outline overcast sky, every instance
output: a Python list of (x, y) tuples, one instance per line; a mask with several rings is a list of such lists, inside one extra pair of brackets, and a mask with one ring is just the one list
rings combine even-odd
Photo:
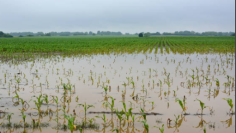
[(55, 31), (59, 32), (64, 31), (90, 31), (97, 32), (98, 30), (103, 31), (120, 31), (123, 33), (127, 32), (131, 33), (142, 32), (170, 32), (186, 30), (201, 32), (206, 31), (221, 31), (225, 32), (231, 31), (235, 32), (235, 0), (0, 0), (0, 31), (7, 32), (18, 32), (29, 31), (36, 32), (41, 31), (46, 32)]

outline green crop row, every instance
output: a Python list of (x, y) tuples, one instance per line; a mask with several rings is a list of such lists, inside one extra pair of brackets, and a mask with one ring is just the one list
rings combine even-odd
[(177, 53), (181, 54), (188, 53), (188, 54), (195, 53), (212, 53), (210, 52), (219, 53), (235, 53), (235, 37), (147, 37), (140, 38), (134, 37), (123, 37), (115, 38), (117, 37), (103, 38), (63, 38), (50, 37), (46, 38), (45, 37), (39, 38), (0, 38), (0, 51), (1, 55), (12, 53), (49, 53), (72, 54), (107, 54), (114, 53), (118, 54), (129, 53), (145, 53), (149, 52), (150, 53), (154, 50), (157, 54), (159, 48), (162, 54), (165, 50), (166, 53)]

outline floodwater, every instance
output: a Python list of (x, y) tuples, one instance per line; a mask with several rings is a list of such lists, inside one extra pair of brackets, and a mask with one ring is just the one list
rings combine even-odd
[[(134, 122), (128, 123), (124, 114), (121, 126), (116, 114), (106, 113), (106, 122), (94, 116), (103, 116), (102, 111), (111, 112), (110, 108), (103, 106), (103, 102), (107, 100), (111, 102), (110, 96), (114, 98), (114, 108), (120, 111), (124, 108), (121, 101), (125, 102), (127, 110), (132, 107), (132, 113), (140, 113), (140, 108), (144, 109), (146, 113), (152, 114), (147, 116), (147, 122), (149, 126), (149, 132), (161, 132), (154, 126), (161, 127), (164, 123), (164, 132), (201, 133), (205, 128), (207, 133), (231, 132), (235, 132), (235, 119), (234, 115), (229, 115), (230, 107), (223, 98), (231, 98), (235, 104), (235, 89), (234, 85), (235, 73), (235, 58), (234, 54), (182, 54), (184, 55), (169, 53), (161, 54), (159, 50), (156, 55), (153, 51), (148, 53), (128, 54), (92, 55), (79, 55), (69, 56), (55, 55), (48, 58), (39, 57), (34, 59), (23, 62), (1, 62), (0, 67), (0, 110), (7, 112), (5, 113), (0, 113), (0, 122), (3, 125), (8, 123), (7, 114), (14, 113), (10, 120), (12, 124), (17, 123), (21, 123), (21, 128), (0, 127), (0, 132), (70, 132), (70, 129), (64, 130), (57, 127), (57, 115), (59, 120), (58, 123), (67, 125), (67, 121), (63, 115), (63, 106), (66, 105), (65, 110), (66, 115), (74, 114), (73, 109), (76, 112), (75, 123), (81, 122), (85, 118), (83, 107), (77, 104), (95, 105), (87, 110), (86, 119), (95, 118), (95, 123), (99, 124), (99, 129), (84, 129), (83, 132), (111, 132), (115, 127), (121, 132), (146, 132), (142, 122), (143, 118), (140, 114), (136, 114)], [(25, 107), (26, 122), (32, 125), (32, 119), (38, 120), (42, 123), (48, 123), (49, 127), (23, 128), (23, 121), (21, 113), (22, 105), (15, 97), (17, 93), (23, 100), (27, 102), (30, 106)], [(47, 94), (50, 101), (48, 107), (45, 103), (41, 105), (41, 110), (45, 112), (52, 110), (53, 112), (49, 114), (44, 114), (39, 117), (34, 100), (41, 94)], [(178, 102), (174, 102), (176, 98), (183, 99), (184, 95), (186, 98), (186, 113), (189, 115), (181, 115), (184, 114)], [(62, 83), (71, 84), (72, 88), (72, 93), (68, 89), (66, 95)], [(203, 111), (203, 115), (200, 115), (201, 111), (200, 103), (196, 99), (202, 100), (207, 107)], [(59, 106), (52, 100), (52, 96), (58, 96), (59, 100)], [(106, 95), (102, 86), (108, 86), (107, 95)], [(216, 87), (216, 79), (220, 80), (220, 87)], [(175, 115), (180, 117), (175, 125)], [(168, 117), (172, 120), (169, 125), (167, 122)], [(169, 76), (169, 86), (166, 82)], [(201, 81), (201, 87), (196, 83)], [(138, 99), (132, 98), (138, 94)], [(231, 83), (228, 87), (225, 83)], [(195, 83), (196, 84), (190, 85), (187, 83)], [(193, 82), (192, 74), (195, 78)], [(62, 100), (64, 95), (66, 100)], [(134, 81), (134, 87), (131, 82)], [(160, 113), (155, 116), (154, 113)], [(73, 132), (80, 132), (77, 130)], [(132, 120), (130, 116), (129, 120)], [(199, 80), (197, 79), (198, 74)], [(160, 84), (161, 79), (162, 85)]]

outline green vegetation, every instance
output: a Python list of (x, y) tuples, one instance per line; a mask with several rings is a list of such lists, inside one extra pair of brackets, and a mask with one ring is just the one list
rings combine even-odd
[(231, 98), (222, 98), (227, 101), (227, 102), (230, 107), (230, 112), (231, 110), (233, 114), (234, 113), (233, 108), (233, 102)]
[(9, 38), (14, 37), (12, 35), (3, 33), (4, 32), (0, 31), (0, 39), (2, 37)]
[[(233, 37), (157, 37), (147, 37), (145, 32), (144, 37), (74, 37), (30, 37), (0, 38), (0, 69), (2, 73), (0, 76), (0, 108), (0, 119), (4, 119), (0, 126), (4, 132), (8, 132), (17, 128), (24, 128), (24, 133), (28, 127), (30, 132), (36, 129), (41, 131), (41, 128), (55, 125), (54, 129), (69, 132), (92, 132), (164, 132), (164, 122), (163, 118), (167, 119), (166, 132), (183, 132), (182, 128), (191, 128), (191, 122), (196, 121), (191, 117), (202, 117), (198, 127), (203, 131), (203, 126), (212, 123), (209, 118), (203, 115), (203, 110), (210, 105), (214, 106), (210, 110), (210, 114), (213, 118), (216, 105), (217, 117), (225, 117), (222, 110), (226, 110), (230, 117), (234, 114), (233, 109), (234, 87), (235, 75), (231, 74), (235, 65), (234, 50), (235, 46)], [(219, 104), (211, 102), (220, 101), (225, 102), (226, 109), (218, 110)], [(224, 122), (228, 124), (232, 131), (232, 117)], [(201, 116), (193, 114), (196, 109), (201, 110)], [(183, 121), (190, 122), (180, 127)], [(220, 85), (225, 85), (225, 88), (220, 89)], [(160, 125), (154, 126), (156, 121)], [(173, 113), (175, 118), (170, 119)], [(192, 115), (190, 116), (185, 119), (185, 115)], [(168, 128), (175, 128), (172, 131)], [(98, 127), (103, 124), (102, 128)], [(7, 108), (9, 112), (5, 112)], [(189, 113), (185, 113), (188, 109)]]
[(201, 100), (197, 99), (193, 101), (199, 101), (200, 102), (201, 112), (201, 116), (203, 114), (203, 110), (208, 106), (205, 106), (205, 102), (204, 104)]
[(181, 101), (178, 97), (177, 99), (176, 97), (175, 102), (179, 102), (179, 104), (185, 114), (186, 114), (186, 109), (185, 105), (186, 101), (185, 103), (185, 98), (182, 100)]
[(41, 37), (19, 38), (10, 38), (12, 39), (4, 38), (0, 38), (0, 52), (2, 56), (9, 58), (13, 58), (15, 54), (24, 56), (33, 56), (32, 52), (33, 53), (44, 53), (51, 54), (55, 53), (74, 54), (105, 54), (114, 53), (118, 54), (129, 53), (138, 53), (146, 49), (152, 49), (157, 48), (157, 43), (162, 44), (166, 44), (165, 47), (169, 47), (172, 52), (181, 54), (186, 53), (207, 53), (211, 52), (224, 53), (228, 52), (233, 53), (235, 52), (235, 37), (227, 37), (150, 37), (146, 38), (128, 37), (81, 37)]

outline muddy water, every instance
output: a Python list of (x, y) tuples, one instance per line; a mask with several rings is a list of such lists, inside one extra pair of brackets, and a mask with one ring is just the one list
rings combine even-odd
[[(116, 55), (118, 54), (105, 55), (93, 55), (81, 56), (77, 55), (72, 57), (58, 56), (54, 56), (50, 58), (37, 58), (34, 60), (26, 62), (19, 62), (12, 64), (12, 62), (0, 64), (0, 110), (7, 112), (5, 115), (1, 112), (2, 119), (0, 119), (2, 123), (8, 123), (6, 119), (8, 114), (13, 113), (11, 120), (12, 123), (19, 123), (23, 120), (19, 109), (23, 109), (21, 103), (17, 104), (17, 98), (12, 98), (18, 93), (19, 97), (28, 102), (30, 106), (25, 112), (26, 116), (26, 122), (32, 125), (32, 119), (38, 119), (43, 123), (48, 123), (50, 127), (30, 128), (25, 128), (26, 132), (71, 132), (67, 130), (56, 129), (57, 107), (55, 102), (50, 101), (48, 107), (44, 103), (40, 110), (45, 111), (50, 110), (56, 111), (50, 115), (44, 114), (39, 118), (34, 101), (36, 99), (33, 95), (47, 94), (50, 100), (54, 99), (50, 96), (58, 96), (59, 100), (59, 105), (58, 109), (63, 109), (63, 105), (66, 105), (65, 111), (67, 115), (72, 114), (74, 108), (76, 113), (75, 123), (81, 122), (85, 118), (83, 107), (76, 105), (81, 104), (95, 105), (87, 110), (87, 120), (90, 118), (95, 118), (95, 122), (100, 125), (99, 129), (85, 129), (84, 132), (111, 132), (116, 127), (122, 132), (146, 132), (142, 122), (143, 118), (138, 114), (135, 117), (134, 127), (132, 121), (129, 125), (124, 114), (121, 127), (116, 114), (106, 114), (106, 126), (101, 118), (94, 117), (103, 115), (96, 112), (111, 111), (108, 107), (102, 106), (104, 101), (106, 101), (108, 96), (112, 96), (115, 100), (114, 108), (121, 110), (123, 107), (122, 101), (126, 103), (127, 109), (132, 108), (133, 113), (140, 113), (140, 108), (144, 109), (146, 113), (158, 113), (161, 115), (147, 115), (147, 120), (150, 132), (161, 132), (154, 126), (161, 127), (164, 123), (164, 132), (181, 132), (185, 133), (190, 132), (194, 133), (203, 132), (204, 127), (208, 133), (215, 132), (235, 132), (235, 117), (226, 113), (230, 111), (229, 105), (221, 98), (231, 98), (235, 104), (235, 88), (232, 84), (235, 77), (235, 61), (234, 54), (200, 54), (182, 55), (170, 53), (157, 54), (151, 53), (128, 54)], [(176, 98), (183, 99), (184, 95), (186, 98), (186, 112), (190, 115), (180, 115), (184, 114), (178, 102), (174, 102)], [(1, 127), (0, 132), (23, 132), (24, 128), (9, 128)], [(59, 123), (67, 125), (67, 121), (63, 116), (63, 110), (58, 111)], [(63, 83), (72, 85), (72, 90), (71, 94), (67, 89), (67, 94), (64, 94)], [(199, 102), (195, 99), (200, 99), (208, 107), (204, 109), (203, 115), (196, 115), (201, 113), (201, 108)], [(193, 83), (198, 83), (197, 74), (202, 85), (200, 86), (196, 84), (188, 86), (188, 82)], [(102, 86), (110, 86), (106, 96)], [(223, 84), (228, 83), (227, 74), (231, 83), (229, 88)], [(216, 79), (220, 80), (220, 88), (216, 87)], [(166, 122), (169, 117), (172, 120), (169, 126)], [(179, 115), (179, 119), (175, 125), (175, 116)], [(169, 76), (170, 86), (165, 82)], [(63, 96), (66, 95), (66, 102), (63, 103)], [(138, 99), (131, 99), (138, 94)], [(206, 83), (206, 78), (211, 79)], [(194, 82), (191, 76), (194, 74)], [(134, 81), (134, 86), (130, 82)], [(78, 95), (78, 101), (75, 99)], [(17, 79), (20, 81), (18, 85)], [(160, 87), (160, 79), (162, 83)], [(112, 100), (108, 99), (109, 103)], [(80, 132), (78, 130), (73, 132)]]

